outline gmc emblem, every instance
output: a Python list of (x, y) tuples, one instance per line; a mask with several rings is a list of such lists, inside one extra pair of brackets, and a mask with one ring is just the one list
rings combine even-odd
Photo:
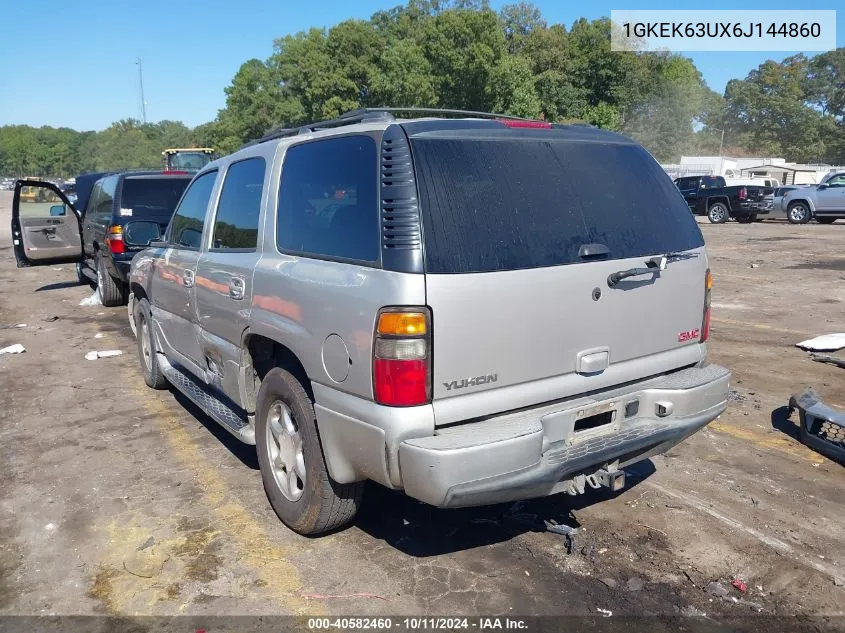
[(678, 333), (678, 342), (681, 343), (687, 342), (693, 340), (698, 339), (700, 335), (700, 329), (695, 329), (687, 331)]

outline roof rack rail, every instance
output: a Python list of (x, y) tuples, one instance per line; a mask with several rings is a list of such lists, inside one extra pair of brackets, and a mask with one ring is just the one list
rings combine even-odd
[(357, 115), (369, 113), (385, 113), (393, 115), (397, 113), (426, 114), (435, 116), (468, 117), (477, 118), (531, 121), (536, 119), (530, 119), (511, 115), (495, 113), (457, 109), (448, 109), (421, 107), (374, 107), (372, 108), (361, 108), (348, 112), (340, 116), (342, 118), (348, 115)]
[(466, 117), (492, 119), (502, 119), (524, 121), (532, 121), (532, 119), (510, 115), (468, 110), (419, 107), (369, 107), (360, 108), (343, 113), (338, 118), (309, 123), (299, 126), (272, 130), (262, 137), (245, 144), (242, 148), (273, 140), (321, 130), (374, 120), (395, 120), (395, 114), (401, 113), (447, 117)]

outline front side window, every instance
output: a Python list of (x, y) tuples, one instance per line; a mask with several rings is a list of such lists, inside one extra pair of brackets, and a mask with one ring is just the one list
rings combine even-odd
[(845, 186), (845, 174), (840, 174), (833, 177), (827, 183), (829, 187), (841, 187)]
[(173, 246), (194, 249), (200, 248), (205, 216), (217, 173), (215, 170), (198, 176), (189, 186), (174, 214), (169, 227), (169, 243)]
[(229, 166), (223, 184), (218, 204), (212, 240), (212, 249), (219, 250), (247, 249), (254, 250), (257, 246), (258, 226), (266, 167), (264, 158), (256, 157), (237, 162)]
[(376, 143), (370, 136), (354, 135), (305, 143), (291, 147), (287, 150), (282, 171), (278, 205), (277, 244), (280, 250), (300, 254), (369, 262), (377, 262), (379, 255), (379, 218), (377, 188), (378, 175)]

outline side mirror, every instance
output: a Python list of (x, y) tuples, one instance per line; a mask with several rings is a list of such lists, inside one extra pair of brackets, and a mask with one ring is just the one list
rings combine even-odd
[(821, 190), (826, 189), (830, 186), (829, 185), (825, 183), (823, 183), (818, 185), (817, 189)]
[(62, 216), (66, 216), (66, 210), (64, 205), (54, 205), (50, 207), (49, 213), (51, 217)]

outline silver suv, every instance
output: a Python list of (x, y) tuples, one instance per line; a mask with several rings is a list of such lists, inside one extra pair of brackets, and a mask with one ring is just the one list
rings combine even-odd
[(845, 171), (838, 172), (832, 171), (825, 175), (820, 184), (786, 192), (783, 196), (782, 206), (786, 211), (788, 222), (795, 224), (804, 224), (815, 218), (817, 222), (824, 224), (832, 224), (838, 219), (845, 219)]
[[(256, 445), (265, 490), (278, 516), (298, 533), (317, 534), (343, 525), (356, 514), (368, 479), (441, 508), (480, 505), (625, 484), (624, 467), (670, 448), (721, 414), (726, 408), (730, 371), (706, 362), (711, 280), (702, 236), (680, 193), (645, 149), (625, 137), (589, 127), (560, 125), (467, 113), (369, 109), (296, 129), (278, 131), (204, 167), (188, 187), (163, 238), (134, 258), (131, 270), (131, 309), (143, 375), (150, 388), (176, 387), (241, 441)], [(396, 119), (399, 112), (425, 118)]]

